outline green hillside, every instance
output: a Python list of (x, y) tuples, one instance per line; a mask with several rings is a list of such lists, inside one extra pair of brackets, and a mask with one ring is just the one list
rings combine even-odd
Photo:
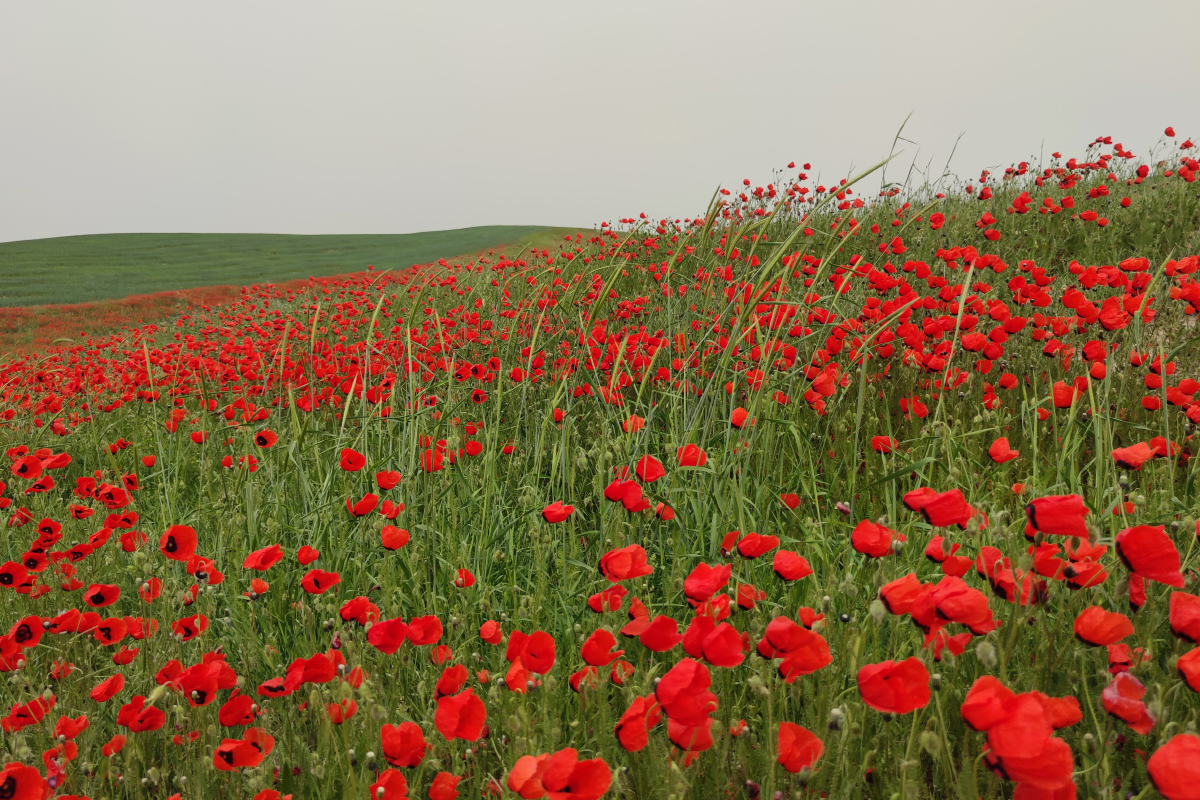
[(323, 235), (154, 233), (87, 235), (0, 243), (0, 308), (83, 302), (210, 285), (272, 282), (364, 270), (370, 263), (377, 269), (401, 268), (517, 242), (530, 237), (552, 239), (554, 230), (536, 226), (486, 226), (408, 234)]

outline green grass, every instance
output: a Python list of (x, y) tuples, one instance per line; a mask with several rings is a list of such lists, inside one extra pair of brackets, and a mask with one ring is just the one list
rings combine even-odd
[(548, 229), (537, 226), (485, 226), (460, 229), (404, 234), (319, 235), (148, 233), (87, 235), (0, 243), (0, 308), (56, 304), (68, 304), (220, 284), (245, 285), (361, 271), (370, 263), (378, 269), (396, 269), (508, 244)]

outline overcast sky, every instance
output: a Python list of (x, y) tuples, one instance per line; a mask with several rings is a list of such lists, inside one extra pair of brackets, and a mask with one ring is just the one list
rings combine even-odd
[(108, 232), (396, 233), (500, 223), (586, 226), (639, 212), (672, 218), (702, 211), (717, 183), (770, 180), (772, 168), (808, 161), (828, 179), (886, 156), (897, 128), (911, 111), (898, 178), (914, 156), (940, 173), (961, 132), (951, 169), (964, 176), (1057, 149), (1076, 155), (1097, 135), (1110, 135), (1140, 155), (1172, 124), (1181, 136), (1200, 136), (1200, 4), (1196, 0), (931, 2), (704, 2), (295, 2), (0, 2), (0, 240)]

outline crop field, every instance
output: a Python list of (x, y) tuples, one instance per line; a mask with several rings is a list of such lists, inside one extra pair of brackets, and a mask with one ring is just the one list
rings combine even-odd
[(518, 252), (523, 248), (551, 246), (571, 229), (518, 226), (490, 226), (412, 234), (382, 235), (126, 234), (68, 237), (0, 243), (0, 357), (43, 350), (50, 345), (106, 334), (130, 325), (160, 321), (205, 306), (219, 306), (237, 300), (244, 286), (265, 282), (288, 287), (302, 286), (308, 278), (362, 273), (370, 266), (383, 270), (448, 259), (453, 261), (504, 246)]
[(1200, 422), (1200, 164), (1193, 143), (1170, 129), (1146, 150), (1101, 137), (1069, 157), (919, 185), (882, 182), (882, 166), (831, 180), (801, 161), (698, 200), (696, 217), (629, 217), (531, 249), (242, 290), (238, 296), (160, 321), (50, 346), (0, 363), (0, 433), (7, 456), (0, 577), (2, 798), (321, 798), (640, 798), (987, 799), (1200, 798), (1200, 472), (1195, 431)]

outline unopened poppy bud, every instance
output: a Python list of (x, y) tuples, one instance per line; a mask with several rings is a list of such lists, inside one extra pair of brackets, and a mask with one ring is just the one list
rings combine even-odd
[(877, 598), (870, 604), (869, 611), (869, 615), (875, 624), (881, 624), (887, 614), (886, 606)]
[(828, 725), (829, 730), (833, 731), (840, 730), (842, 724), (845, 716), (843, 711), (838, 706), (830, 710)]
[(934, 731), (926, 730), (920, 734), (919, 741), (921, 746), (929, 755), (935, 759), (940, 757), (942, 750), (942, 740)]
[(990, 642), (985, 640), (979, 643), (976, 648), (976, 654), (982, 664), (989, 669), (995, 666), (998, 660), (995, 646)]
[(941, 673), (933, 673), (930, 678), (929, 686), (932, 691), (939, 691), (942, 687), (942, 677)]
[(365, 759), (368, 764), (374, 762), (376, 758), (376, 754), (372, 751), (368, 751), (365, 755)]

